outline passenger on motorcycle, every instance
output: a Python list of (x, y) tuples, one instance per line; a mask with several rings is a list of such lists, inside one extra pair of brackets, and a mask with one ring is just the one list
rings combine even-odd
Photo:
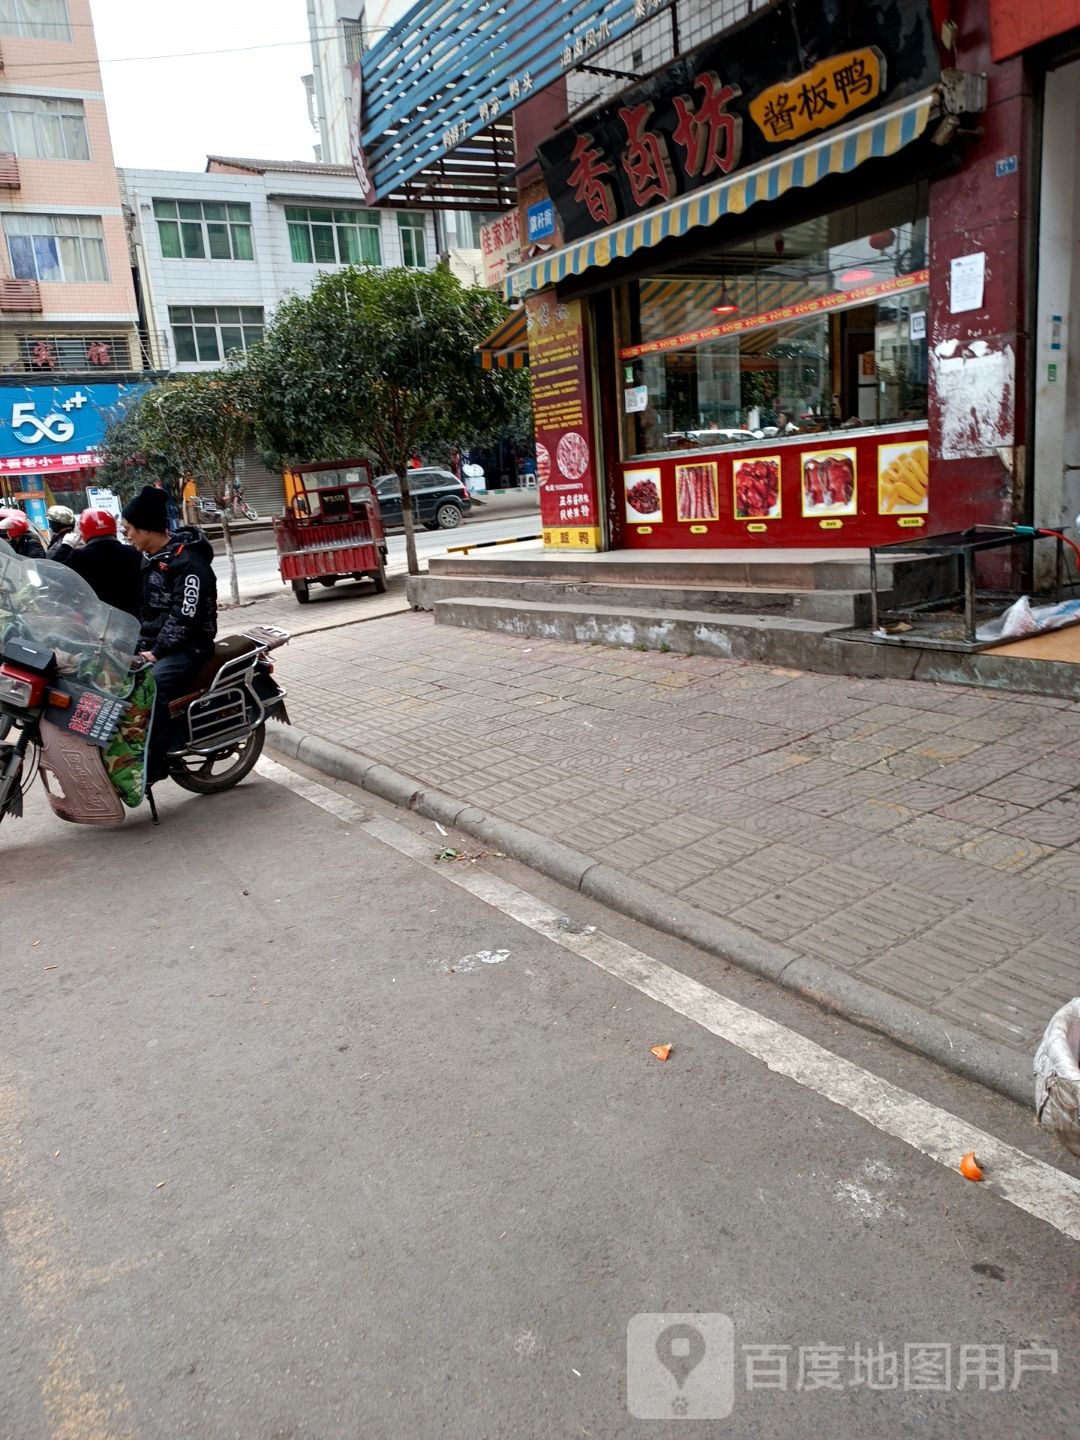
[(126, 538), (142, 554), (139, 657), (153, 667), (158, 697), (150, 743), (148, 777), (151, 782), (165, 775), (164, 753), (167, 747), (168, 702), (184, 694), (188, 683), (205, 660), (213, 653), (217, 627), (217, 596), (212, 547), (197, 527), (181, 527), (169, 536), (166, 492), (151, 485), (144, 487), (122, 510)]
[(9, 509), (0, 509), (0, 537), (6, 541), (16, 553), (27, 559), (45, 559), (45, 551), (25, 514), (19, 510)]
[(111, 513), (102, 509), (87, 509), (80, 513), (73, 532), (50, 555), (52, 559), (79, 574), (104, 603), (139, 618), (141, 614), (142, 564), (140, 554), (133, 546), (123, 544), (117, 537), (117, 521)]
[(54, 505), (47, 510), (47, 518), (49, 529), (49, 542), (46, 552), (46, 558), (55, 560), (61, 546), (71, 542), (75, 527), (75, 514), (68, 506)]

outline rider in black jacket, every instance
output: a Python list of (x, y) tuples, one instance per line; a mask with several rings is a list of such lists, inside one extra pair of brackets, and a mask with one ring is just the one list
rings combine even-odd
[[(147, 485), (123, 509), (126, 537), (143, 554), (139, 649), (140, 658), (152, 665), (160, 708), (185, 693), (185, 687), (203, 661), (213, 653), (217, 627), (216, 577), (212, 568), (213, 548), (197, 527), (183, 527), (168, 535), (166, 491)], [(167, 727), (155, 721), (151, 734), (150, 781), (161, 777)]]

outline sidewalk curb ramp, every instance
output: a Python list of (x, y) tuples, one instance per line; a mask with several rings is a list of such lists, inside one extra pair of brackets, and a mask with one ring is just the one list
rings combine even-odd
[(512, 858), (640, 923), (685, 941), (755, 975), (782, 986), (867, 1029), (873, 1030), (959, 1075), (993, 1089), (1030, 1110), (1034, 1090), (1030, 1059), (956, 1025), (948, 1025), (916, 1005), (886, 994), (831, 965), (760, 937), (746, 928), (714, 915), (517, 823), (501, 819), (357, 752), (295, 727), (270, 726), (266, 734), (269, 748), (333, 778), (357, 786), (388, 802), (464, 832)]

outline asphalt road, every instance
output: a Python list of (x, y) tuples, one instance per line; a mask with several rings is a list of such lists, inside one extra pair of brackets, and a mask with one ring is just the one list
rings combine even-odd
[[(435, 862), (439, 847), (477, 848), (340, 786), (332, 791), (271, 767), (229, 795), (206, 800), (163, 789), (160, 830), (140, 811), (115, 833), (64, 826), (32, 792), (25, 819), (0, 829), (4, 1031), (0, 1046), (0, 1436), (7, 1440), (315, 1440), (718, 1435), (739, 1437), (1066, 1436), (1080, 1424), (1076, 1369), (1080, 1274), (1078, 1242), (951, 1166), (970, 1125), (1052, 1162), (1055, 1151), (1023, 1111), (678, 943), (645, 931), (499, 857)], [(670, 978), (659, 999), (641, 992), (659, 962), (745, 1007), (747, 1034), (773, 1020), (824, 1047), (816, 1064), (794, 1079), (693, 1019)], [(872, 1093), (887, 1082), (950, 1112), (937, 1131), (948, 1163), (939, 1163), (819, 1091), (830, 1071), (854, 1060)], [(684, 1431), (675, 1404), (692, 1402), (732, 1414)], [(731, 1317), (735, 1363), (730, 1366), (723, 1318), (681, 1329), (683, 1312)], [(626, 1406), (657, 1395), (664, 1420), (632, 1419)], [(649, 1047), (673, 1044), (662, 1064)]]
[[(493, 520), (468, 520), (456, 530), (431, 532), (421, 529), (416, 536), (418, 556), (422, 562), (434, 556), (445, 554), (450, 546), (538, 534), (540, 529), (539, 514), (534, 512)], [(237, 554), (238, 579), (242, 595), (252, 595), (281, 589), (276, 552), (273, 548)], [(406, 572), (404, 533), (393, 533), (388, 536), (388, 574), (394, 574)], [(228, 592), (228, 568), (219, 544), (214, 566), (218, 579), (220, 594), (224, 597)]]

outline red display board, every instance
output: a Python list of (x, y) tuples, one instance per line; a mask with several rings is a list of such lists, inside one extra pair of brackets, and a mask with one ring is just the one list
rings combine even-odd
[(904, 538), (906, 533), (926, 533), (929, 523), (929, 462), (926, 424), (876, 430), (803, 435), (721, 450), (677, 453), (624, 462), (618, 468), (627, 548), (666, 549), (772, 547), (860, 547)]
[(599, 550), (601, 537), (598, 496), (594, 459), (595, 447), (587, 393), (584, 326), (581, 301), (559, 301), (551, 291), (527, 299), (529, 345), (541, 518), (545, 548)]

